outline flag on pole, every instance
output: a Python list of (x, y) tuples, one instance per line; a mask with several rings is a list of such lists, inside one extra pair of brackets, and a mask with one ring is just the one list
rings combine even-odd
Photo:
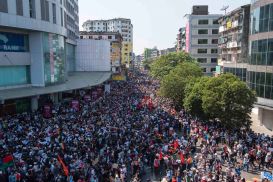
[(65, 175), (68, 176), (69, 174), (68, 168), (67, 167), (64, 163), (61, 157), (58, 155), (58, 160), (61, 164)]

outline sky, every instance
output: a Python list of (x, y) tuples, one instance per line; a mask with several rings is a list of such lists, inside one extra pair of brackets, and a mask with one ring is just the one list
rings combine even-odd
[(249, 4), (251, 0), (79, 0), (79, 8), (80, 30), (82, 30), (82, 23), (88, 20), (119, 18), (130, 18), (134, 27), (133, 30), (133, 44), (136, 55), (143, 53), (144, 48), (152, 48), (156, 46), (159, 49), (164, 49), (174, 47), (179, 28), (185, 26), (186, 19), (184, 18), (185, 14), (190, 14), (193, 5), (209, 5), (209, 14), (223, 14), (224, 12), (220, 10), (223, 6), (229, 5), (227, 12), (235, 9), (242, 5)]

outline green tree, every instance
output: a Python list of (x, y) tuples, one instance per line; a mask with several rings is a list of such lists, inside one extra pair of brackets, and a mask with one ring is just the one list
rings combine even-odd
[(192, 62), (196, 61), (192, 58), (191, 58), (189, 54), (184, 52), (180, 52), (178, 53), (170, 53), (166, 55), (164, 55), (155, 60), (150, 66), (151, 68), (150, 72), (152, 76), (156, 78), (161, 80), (164, 76), (169, 74), (171, 70), (173, 70), (179, 63), (186, 62)]
[(178, 64), (170, 73), (163, 77), (162, 81), (161, 79), (160, 95), (171, 99), (177, 104), (181, 104), (183, 101), (185, 94), (185, 90), (186, 86), (192, 78), (199, 77), (203, 76), (202, 75), (202, 71), (200, 67), (196, 63), (190, 62), (185, 62)]
[(201, 77), (199, 78), (195, 78), (190, 80), (185, 89), (185, 97), (183, 103), (184, 108), (186, 109), (188, 113), (191, 113), (189, 114), (199, 117), (197, 118), (207, 119), (206, 115), (203, 110), (202, 105), (203, 89), (206, 83), (210, 78), (208, 77)]
[(224, 74), (218, 77), (211, 78), (206, 82), (204, 87), (202, 90), (202, 108), (205, 114), (206, 114), (212, 119), (216, 118), (220, 120), (224, 126), (228, 128), (232, 128), (249, 127), (251, 123), (250, 116), (249, 116), (253, 107), (253, 105), (256, 99), (254, 92), (249, 89), (245, 83), (241, 81), (235, 76), (231, 74)]

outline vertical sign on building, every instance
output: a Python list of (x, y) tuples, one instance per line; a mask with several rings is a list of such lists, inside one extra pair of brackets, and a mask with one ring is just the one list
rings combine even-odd
[(53, 34), (50, 34), (49, 32), (49, 44), (50, 60), (50, 66), (51, 82), (54, 83), (54, 57), (53, 42)]
[(186, 25), (186, 46), (185, 50), (188, 54), (189, 53), (190, 43), (190, 27), (189, 20)]

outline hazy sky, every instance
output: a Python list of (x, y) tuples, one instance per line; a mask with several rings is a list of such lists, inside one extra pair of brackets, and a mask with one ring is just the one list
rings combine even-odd
[(145, 47), (152, 47), (156, 46), (161, 49), (173, 47), (178, 33), (178, 28), (185, 26), (185, 20), (184, 15), (192, 12), (191, 11), (192, 5), (209, 5), (209, 14), (224, 14), (220, 9), (225, 5), (229, 5), (230, 7), (228, 11), (235, 9), (240, 6), (250, 3), (250, 0), (79, 0), (79, 6), (80, 30), (83, 22), (89, 19), (106, 19), (122, 17), (123, 18), (130, 18), (134, 27), (133, 31), (134, 33), (134, 52), (137, 54), (141, 54)]

